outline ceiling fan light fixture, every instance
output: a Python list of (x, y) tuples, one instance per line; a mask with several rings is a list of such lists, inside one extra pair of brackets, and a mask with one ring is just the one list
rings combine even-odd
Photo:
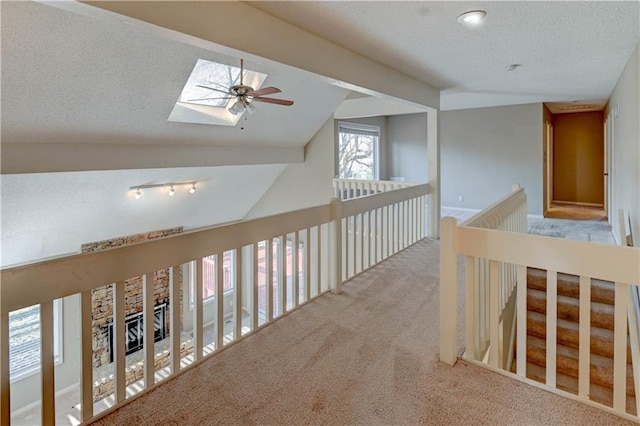
[(457, 21), (462, 24), (473, 27), (479, 25), (487, 15), (486, 11), (480, 10), (472, 10), (474, 11), (469, 11), (462, 14), (457, 17)]
[(245, 108), (244, 104), (241, 99), (239, 99), (229, 108), (229, 112), (233, 114), (233, 115), (237, 115), (243, 112)]

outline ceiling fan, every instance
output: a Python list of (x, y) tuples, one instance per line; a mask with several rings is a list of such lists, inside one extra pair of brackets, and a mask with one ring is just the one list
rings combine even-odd
[(221, 93), (225, 95), (224, 97), (196, 99), (191, 101), (199, 100), (230, 99), (236, 99), (236, 101), (228, 111), (235, 115), (242, 113), (245, 109), (251, 112), (250, 106), (252, 102), (260, 102), (286, 106), (294, 105), (293, 101), (268, 97), (264, 96), (282, 92), (277, 87), (268, 87), (256, 90), (249, 86), (243, 84), (243, 61), (241, 58), (240, 84), (230, 87), (227, 91), (203, 85), (196, 84), (196, 87), (202, 88)]

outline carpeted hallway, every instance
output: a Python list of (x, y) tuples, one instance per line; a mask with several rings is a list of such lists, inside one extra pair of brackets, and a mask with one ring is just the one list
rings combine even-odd
[[(425, 240), (344, 285), (342, 295), (327, 294), (242, 341), (96, 423), (106, 425), (159, 425), (258, 424), (281, 425), (316, 424), (340, 425), (351, 424), (492, 424), (591, 424), (596, 425), (631, 424), (616, 417), (463, 362), (451, 367), (438, 362), (438, 242)], [(461, 299), (457, 315), (460, 324), (463, 320), (463, 304)]]

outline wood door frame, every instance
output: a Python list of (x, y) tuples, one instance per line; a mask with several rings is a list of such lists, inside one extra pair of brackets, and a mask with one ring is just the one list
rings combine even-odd
[(604, 119), (604, 168), (605, 172), (604, 177), (604, 194), (605, 192), (604, 206), (607, 216), (609, 225), (613, 225), (614, 217), (613, 211), (614, 209), (614, 194), (613, 189), (615, 176), (614, 175), (614, 161), (615, 163), (613, 144), (614, 146), (614, 117), (611, 111)]
[(545, 158), (543, 159), (544, 167), (543, 171), (545, 184), (544, 192), (543, 209), (544, 215), (551, 206), (553, 199), (553, 125), (551, 121), (545, 119), (544, 124), (544, 131), (545, 133), (543, 137), (544, 141), (544, 152)]

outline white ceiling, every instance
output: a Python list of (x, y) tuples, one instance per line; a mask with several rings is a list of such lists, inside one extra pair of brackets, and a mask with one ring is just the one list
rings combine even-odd
[(240, 121), (244, 126), (229, 127), (168, 122), (168, 117), (198, 58), (239, 66), (239, 59), (158, 36), (121, 20), (104, 21), (34, 2), (2, 2), (2, 143), (95, 143), (151, 145), (178, 145), (182, 144), (231, 146), (304, 147), (349, 91), (329, 84), (307, 73), (269, 61), (245, 60), (245, 67), (268, 75), (264, 85), (279, 87), (283, 92), (275, 96), (296, 101), (292, 108), (265, 104), (256, 105), (256, 113)]
[[(306, 1), (266, 2), (258, 1), (251, 5), (347, 48), (441, 89), (441, 110), (550, 101), (606, 101), (638, 41), (640, 21), (640, 1), (603, 1), (599, 2), (543, 1), (462, 2), (458, 1)], [(465, 11), (483, 9), (488, 13), (482, 26), (470, 29), (456, 22), (456, 17)], [(504, 67), (515, 63), (523, 66), (508, 73)]]

